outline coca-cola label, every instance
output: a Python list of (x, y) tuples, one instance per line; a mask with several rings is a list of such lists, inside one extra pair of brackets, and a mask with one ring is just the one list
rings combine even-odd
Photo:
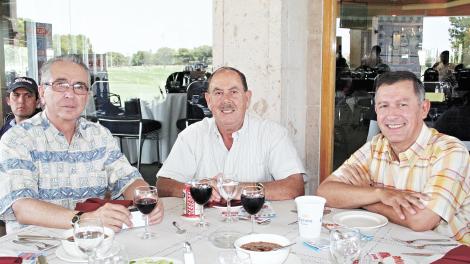
[(189, 184), (185, 184), (185, 186), (183, 190), (183, 216), (186, 217), (191, 217), (191, 218), (195, 217), (199, 217), (199, 216), (201, 210), (200, 205), (195, 202), (192, 197), (190, 193), (190, 186)]

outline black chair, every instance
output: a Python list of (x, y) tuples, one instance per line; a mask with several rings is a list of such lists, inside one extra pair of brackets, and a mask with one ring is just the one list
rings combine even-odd
[(200, 121), (206, 117), (212, 117), (212, 114), (208, 107), (205, 97), (205, 93), (207, 92), (208, 86), (208, 81), (194, 81), (188, 86), (187, 93), (187, 110), (186, 121), (187, 125), (191, 125), (193, 123)]
[(167, 93), (182, 93), (186, 92), (187, 86), (187, 84), (185, 85), (186, 82), (189, 83), (190, 73), (189, 71), (183, 71), (181, 72), (175, 72), (169, 75), (167, 78), (165, 86)]
[(140, 99), (133, 99), (125, 102), (125, 109), (122, 113), (110, 115), (97, 111), (97, 122), (109, 129), (112, 134), (120, 139), (120, 146), (122, 152), (122, 139), (125, 138), (138, 139), (138, 155), (137, 168), (140, 170), (143, 142), (147, 139), (157, 140), (157, 158), (160, 163), (160, 150), (159, 131), (161, 127), (161, 123), (155, 120), (143, 119), (141, 113)]
[(432, 68), (427, 68), (429, 69), (426, 69), (423, 76), (424, 76), (423, 82), (424, 88), (426, 92), (435, 92), (436, 89), (440, 89), (439, 76), (439, 75), (438, 71)]

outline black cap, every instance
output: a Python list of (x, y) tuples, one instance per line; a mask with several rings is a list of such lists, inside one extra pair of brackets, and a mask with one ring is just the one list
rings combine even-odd
[(34, 79), (27, 77), (16, 77), (12, 83), (8, 86), (7, 91), (9, 94), (18, 88), (24, 88), (35, 95), (37, 98), (38, 96), (38, 86)]

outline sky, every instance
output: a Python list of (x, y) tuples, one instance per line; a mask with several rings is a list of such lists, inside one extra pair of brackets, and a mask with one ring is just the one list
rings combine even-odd
[(129, 55), (139, 50), (155, 52), (159, 47), (184, 48), (192, 48), (203, 45), (212, 45), (212, 0), (101, 0), (17, 0), (17, 17), (29, 19), (36, 22), (51, 23), (53, 34), (83, 34), (90, 38), (95, 52), (102, 53), (114, 51)]

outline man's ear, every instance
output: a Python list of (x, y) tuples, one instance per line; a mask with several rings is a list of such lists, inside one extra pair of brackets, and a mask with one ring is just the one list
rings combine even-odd
[(252, 94), (251, 90), (247, 90), (245, 93), (247, 103), (246, 106), (247, 104), (247, 109), (249, 108), (251, 101)]
[(428, 116), (428, 113), (430, 109), (430, 105), (431, 105), (429, 100), (427, 99), (426, 99), (422, 102), (421, 107), (421, 116), (423, 120)]
[(9, 95), (5, 98), (7, 105), (11, 106), (10, 105), (10, 100)]
[(211, 105), (211, 98), (209, 93), (208, 91), (204, 93), (205, 99), (207, 103), (209, 110), (211, 110), (212, 112)]

